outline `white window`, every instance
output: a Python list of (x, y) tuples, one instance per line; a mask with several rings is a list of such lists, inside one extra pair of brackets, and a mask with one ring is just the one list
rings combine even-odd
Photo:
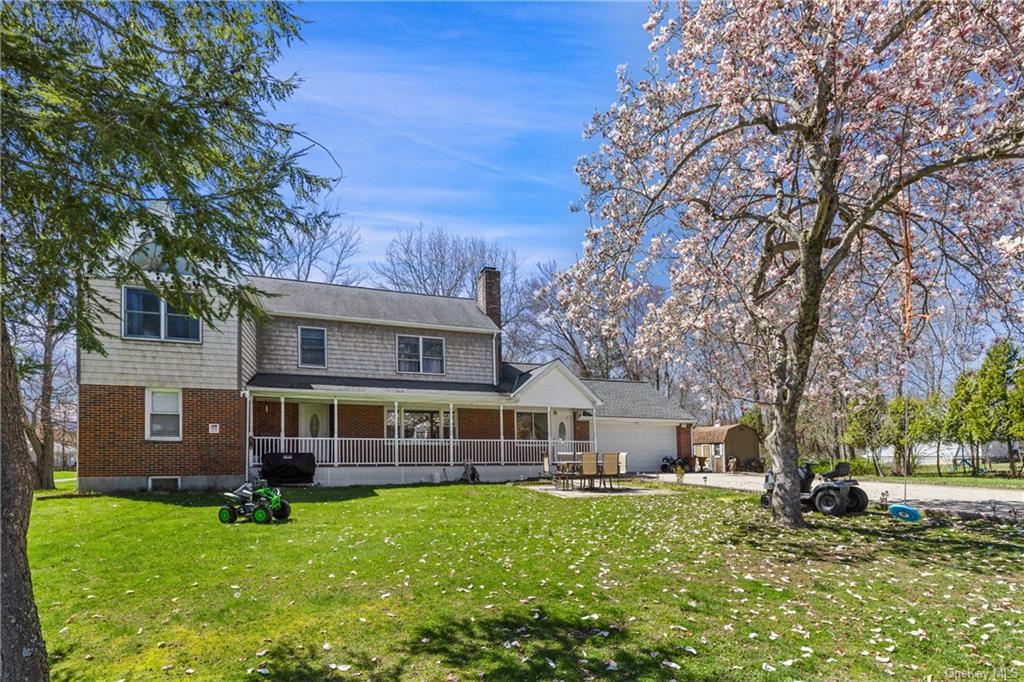
[(180, 312), (152, 292), (142, 287), (125, 287), (123, 293), (123, 334), (124, 338), (159, 340), (196, 343), (201, 342), (201, 325), (199, 319)]
[[(403, 439), (447, 439), (455, 436), (452, 432), (451, 413), (447, 410), (411, 410), (401, 409), (402, 421), (402, 428), (399, 436)], [(388, 409), (385, 420), (385, 437), (390, 438), (395, 438), (395, 413), (393, 409)]]
[(181, 389), (154, 389), (146, 389), (146, 440), (159, 440), (180, 441), (182, 437)]
[(397, 371), (403, 373), (445, 374), (445, 351), (443, 338), (418, 336), (398, 335), (396, 339)]
[(519, 440), (548, 440), (548, 421), (546, 412), (520, 412), (516, 411), (516, 438)]
[(313, 367), (322, 368), (326, 367), (326, 328), (298, 326), (298, 339), (299, 367)]

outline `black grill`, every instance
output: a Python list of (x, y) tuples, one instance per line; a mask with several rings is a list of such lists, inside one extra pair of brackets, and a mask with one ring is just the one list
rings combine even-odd
[(282, 485), (309, 484), (313, 483), (316, 467), (315, 457), (313, 453), (309, 452), (292, 453), (276, 452), (268, 452), (263, 455), (260, 477), (266, 479), (269, 485)]

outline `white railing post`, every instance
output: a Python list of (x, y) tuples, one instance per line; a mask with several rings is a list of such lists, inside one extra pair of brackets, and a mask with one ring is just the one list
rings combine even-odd
[(285, 448), (285, 400), (284, 396), (280, 396), (280, 450), (283, 452)]
[(394, 403), (394, 465), (399, 466), (399, 432), (401, 419), (399, 413), (398, 402), (397, 399)]
[(500, 464), (505, 465), (505, 446), (504, 423), (504, 404), (499, 404), (499, 421), (500, 443)]

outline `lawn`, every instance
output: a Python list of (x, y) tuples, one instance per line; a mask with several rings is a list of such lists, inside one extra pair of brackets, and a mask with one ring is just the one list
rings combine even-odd
[(679, 680), (832, 679), (942, 679), (952, 671), (1003, 672), (1011, 680), (1024, 673), (1024, 528), (973, 523), (902, 525), (879, 512), (841, 520), (813, 516), (813, 530), (789, 533), (768, 527), (753, 495), (685, 487), (678, 495), (564, 500), (512, 485), (390, 487), (293, 490), (293, 520), (268, 526), (218, 524), (214, 496), (87, 496), (42, 493), (34, 503), (29, 556), (55, 680), (217, 679), (538, 680), (623, 679)]
[[(987, 473), (977, 476), (973, 476), (967, 471), (961, 470), (954, 472), (949, 465), (944, 466), (942, 475), (938, 474), (934, 465), (923, 465), (919, 466), (916, 473), (908, 479), (913, 483), (969, 487), (978, 487), (1012, 489), (1024, 489), (1024, 478), (1013, 478), (1009, 476), (1010, 471), (1008, 463), (993, 464)], [(882, 477), (871, 475), (857, 475), (858, 480), (889, 481), (903, 481), (901, 476), (889, 475)]]

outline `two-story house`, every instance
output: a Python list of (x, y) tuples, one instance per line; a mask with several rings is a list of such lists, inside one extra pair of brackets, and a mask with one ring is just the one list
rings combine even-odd
[(181, 314), (142, 286), (118, 287), (110, 280), (93, 280), (98, 291), (108, 297), (120, 314), (107, 316), (101, 324), (113, 336), (106, 344), (107, 356), (81, 352), (79, 371), (79, 489), (88, 491), (225, 488), (236, 484), (260, 465), (263, 454), (275, 451), (315, 453), (318, 482), (327, 485), (388, 484), (459, 478), (464, 461), (474, 463), (484, 480), (510, 480), (540, 475), (543, 456), (565, 450), (629, 451), (630, 470), (655, 470), (663, 456), (688, 454), (692, 418), (644, 383), (579, 379), (561, 361), (533, 364), (501, 362), (500, 272), (487, 267), (479, 274), (476, 299), (439, 297), (375, 289), (256, 277), (251, 282), (264, 294), (265, 322), (231, 319), (211, 325)]

